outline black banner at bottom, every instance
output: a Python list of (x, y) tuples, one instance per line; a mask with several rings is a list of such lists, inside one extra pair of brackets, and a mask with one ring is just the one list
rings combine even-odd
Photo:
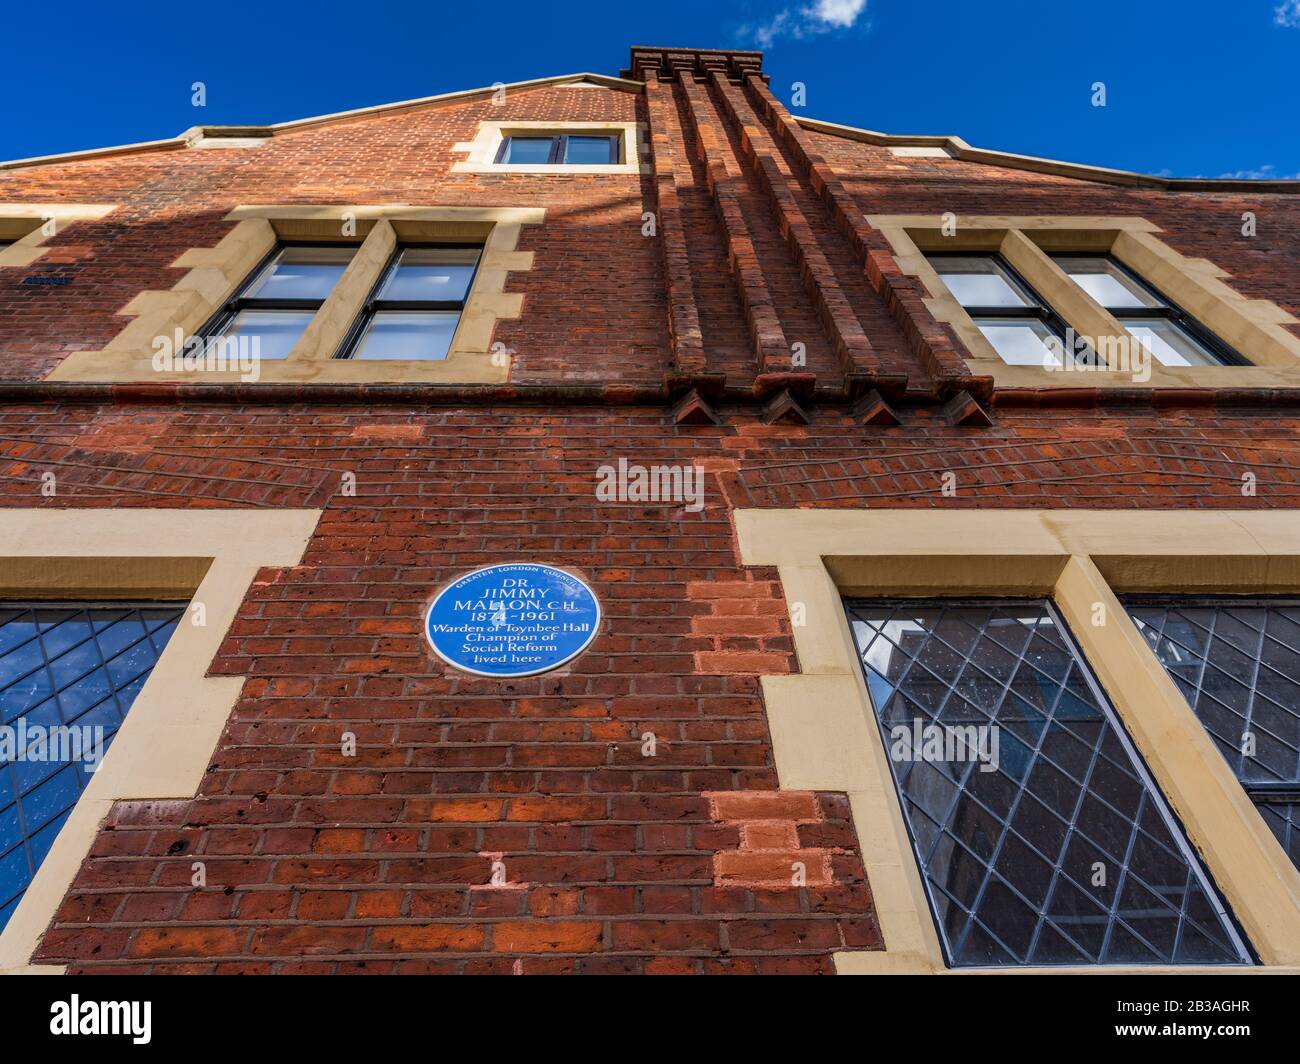
[(266, 985), (237, 977), (14, 977), (3, 982), (5, 1012), (18, 1043), (114, 1044), (128, 1052), (185, 1049), (370, 1049), (389, 1044), (405, 1030), (484, 1039), (485, 1052), (506, 1051), (516, 1037), (530, 1050), (624, 1045), (632, 1029), (650, 1054), (661, 1037), (664, 1052), (685, 1053), (682, 1034), (730, 1047), (756, 1037), (765, 1041), (780, 1028), (797, 1031), (799, 1040), (824, 1037), (843, 1049), (888, 1051), (893, 1038), (922, 1039), (926, 1049), (1012, 1038), (1021, 1050), (1085, 1049), (1102, 1046), (1207, 1047), (1213, 1052), (1293, 1046), (1296, 985), (1284, 976), (1151, 975), (1008, 975), (885, 977), (788, 980), (728, 980), (686, 988), (669, 980), (641, 981), (635, 988), (605, 980), (576, 996), (571, 988), (513, 979), (514, 986), (424, 977), (280, 977)]

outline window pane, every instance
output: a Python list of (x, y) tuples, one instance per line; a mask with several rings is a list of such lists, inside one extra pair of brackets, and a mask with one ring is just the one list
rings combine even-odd
[[(310, 311), (260, 310), (240, 311), (223, 331), (222, 335), (249, 344), (248, 353), (264, 359), (282, 359), (286, 357), (313, 317)], [(252, 346), (254, 340), (258, 341), (256, 347)]]
[(923, 602), (849, 602), (848, 615), (914, 847), (947, 957), (953, 966), (1095, 964), (1240, 964), (1251, 960), (1176, 822), (1123, 734), (1063, 627), (1044, 601), (986, 603), (932, 600)]
[(1053, 332), (1039, 319), (976, 319), (975, 323), (1004, 361), (1011, 365), (1061, 366), (1063, 346)]
[(446, 358), (459, 318), (458, 312), (406, 312), (380, 311), (373, 316), (358, 344), (354, 358), (365, 359), (400, 359), (441, 360)]
[(933, 260), (934, 268), (951, 292), (964, 307), (1025, 307), (1038, 305), (990, 256), (944, 257)]
[(1118, 321), (1144, 346), (1149, 350), (1156, 361), (1165, 366), (1222, 365), (1222, 361), (1175, 322), (1167, 319), (1150, 319), (1117, 317)]
[[(13, 912), (67, 816), (87, 784), (91, 769), (108, 745), (184, 611), (184, 606), (146, 607), (126, 605), (85, 608), (77, 606), (6, 607), (0, 610), (0, 645), (11, 649), (0, 661), (0, 702), (8, 703), (15, 689), (22, 692), (15, 702), (30, 704), (34, 684), (30, 658), (19, 653), (23, 647), (33, 648), (42, 682), (36, 685), (52, 696), (23, 714), (27, 736), (36, 728), (66, 728), (55, 742), (30, 740), (13, 758), (0, 759), (0, 930)], [(113, 676), (130, 674), (135, 679), (128, 684), (116, 684)], [(17, 715), (4, 721), (20, 735)]]
[[(1167, 599), (1127, 599), (1126, 605), (1134, 621), (1236, 775), (1250, 792), (1251, 784), (1296, 784), (1300, 790), (1300, 603), (1276, 600)], [(1300, 805), (1280, 797), (1275, 801), (1264, 789), (1251, 795), (1271, 828), (1300, 868), (1300, 831), (1296, 817)]]
[(1096, 302), (1109, 309), (1144, 308), (1159, 308), (1165, 305), (1146, 290), (1109, 259), (1097, 257), (1084, 256), (1080, 257), (1059, 257), (1055, 260), (1065, 273), (1091, 296)]
[(386, 300), (464, 301), (480, 254), (478, 249), (409, 248), (402, 251), (400, 260), (383, 285), (378, 298)]
[(290, 247), (282, 250), (275, 260), (263, 272), (245, 294), (247, 298), (288, 299), (309, 299), (324, 300), (332, 290), (354, 254), (354, 248), (306, 247)]
[(503, 162), (514, 164), (546, 164), (549, 159), (554, 137), (522, 137), (510, 136), (508, 140)]
[(617, 138), (609, 136), (567, 136), (564, 162), (572, 164), (606, 164), (618, 162)]
[(1258, 803), (1259, 812), (1272, 832), (1278, 839), (1287, 855), (1295, 866), (1300, 870), (1300, 802), (1284, 801)]
[(1300, 782), (1300, 604), (1266, 600), (1136, 599), (1127, 602), (1131, 617), (1243, 782)]

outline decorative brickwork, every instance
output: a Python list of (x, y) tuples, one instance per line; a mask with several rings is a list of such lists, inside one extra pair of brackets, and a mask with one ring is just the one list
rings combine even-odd
[[(781, 790), (759, 678), (796, 672), (790, 613), (777, 568), (741, 565), (732, 520), (737, 507), (1294, 509), (1300, 496), (1300, 401), (1296, 393), (1126, 392), (1102, 396), (1084, 386), (995, 396), (864, 215), (939, 212), (1143, 215), (1182, 253), (1212, 259), (1238, 292), (1300, 314), (1300, 198), (1282, 191), (1157, 191), (934, 157), (899, 158), (880, 146), (801, 128), (766, 86), (755, 54), (637, 49), (629, 73), (647, 88), (548, 86), (359, 117), (277, 133), (255, 149), (149, 151), (0, 171), (0, 201), (115, 203), (114, 212), (51, 238), (42, 259), (0, 277), (0, 506), (30, 508), (319, 508), (323, 513), (300, 565), (258, 574), (209, 672), (248, 678), (196, 794), (115, 805), (32, 960), (80, 972), (827, 973), (834, 952), (883, 948), (846, 795)], [(524, 226), (519, 246), (535, 263), (505, 283), (524, 308), (493, 333), (513, 354), (510, 382), (486, 387), (332, 387), (79, 386), (43, 380), (70, 352), (102, 349), (128, 322), (120, 311), (143, 290), (170, 290), (186, 250), (217, 245), (237, 204), (545, 207), (545, 224)], [(470, 568), (523, 558), (578, 573), (602, 600), (603, 628), (588, 651), (560, 671), (506, 682), (459, 674), (433, 655), (421, 631), (433, 592)], [(457, 152), (484, 121), (647, 123), (649, 173), (510, 175), (456, 172)], [(597, 469), (620, 458), (703, 470), (703, 508), (666, 501), (597, 502)], [(1241, 239), (1237, 218), (1258, 211), (1259, 236)], [(205, 864), (206, 888), (191, 885), (193, 862)], [(43, 473), (57, 474), (57, 493), (41, 494)]]

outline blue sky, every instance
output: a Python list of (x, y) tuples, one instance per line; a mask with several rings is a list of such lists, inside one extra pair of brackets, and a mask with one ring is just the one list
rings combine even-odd
[[(656, 0), (652, 3), (524, 0), (288, 4), (239, 0), (212, 4), (69, 0), (7, 5), (4, 33), (11, 46), (0, 68), (0, 91), (7, 114), (0, 128), (0, 160), (172, 136), (193, 125), (273, 122), (483, 85), (582, 70), (616, 74), (632, 43), (706, 47), (764, 47), (774, 90), (788, 102), (793, 82), (806, 85), (806, 115), (891, 133), (957, 133), (978, 146), (1176, 176), (1300, 177), (1300, 0), (985, 0)], [(206, 86), (206, 107), (191, 106), (192, 83)], [(1092, 106), (1095, 82), (1106, 84), (1106, 107)]]

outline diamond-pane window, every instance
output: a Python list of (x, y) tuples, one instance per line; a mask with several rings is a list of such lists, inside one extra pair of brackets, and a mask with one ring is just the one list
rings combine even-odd
[(1045, 601), (847, 602), (848, 614), (913, 845), (948, 962), (953, 966), (1228, 964), (1253, 963), (1242, 938), (1051, 604)]
[(1300, 869), (1300, 600), (1195, 598), (1127, 598), (1126, 608), (1293, 862)]
[(4, 928), (88, 781), (90, 772), (111, 742), (184, 612), (183, 604), (0, 605), (0, 929)]

